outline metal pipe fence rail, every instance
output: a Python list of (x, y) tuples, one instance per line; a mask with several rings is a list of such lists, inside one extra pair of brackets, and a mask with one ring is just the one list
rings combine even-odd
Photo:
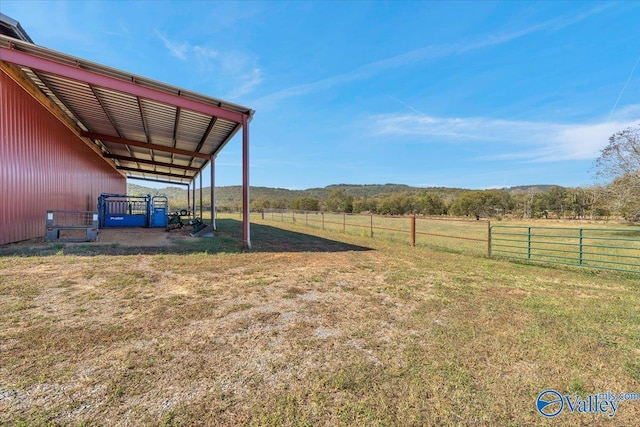
[(359, 214), (337, 213), (310, 211), (298, 211), (275, 209), (265, 209), (262, 213), (262, 218), (267, 220), (298, 224), (329, 231), (335, 231), (343, 233), (406, 243), (412, 246), (425, 246), (447, 251), (489, 256), (489, 250), (488, 234), (490, 222), (485, 220), (470, 220), (434, 217), (412, 216), (390, 216), (367, 214)]
[(267, 209), (260, 214), (266, 220), (293, 223), (325, 230), (394, 241), (452, 252), (552, 264), (562, 264), (597, 269), (621, 271), (640, 274), (640, 229), (636, 227), (622, 228), (582, 228), (505, 225), (493, 225), (487, 220), (469, 220), (437, 217), (407, 216), (387, 216), (368, 214), (355, 214)]
[(588, 228), (541, 227), (524, 226), (495, 225), (490, 228), (490, 256), (498, 256), (506, 258), (538, 262), (571, 265), (600, 269), (640, 273), (640, 229)]

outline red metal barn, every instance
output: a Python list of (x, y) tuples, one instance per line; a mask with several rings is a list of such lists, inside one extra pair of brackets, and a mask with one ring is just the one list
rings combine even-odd
[[(251, 109), (194, 93), (57, 52), (35, 45), (16, 21), (0, 13), (0, 245), (44, 236), (46, 210), (95, 210), (100, 193), (126, 194), (126, 177), (187, 186), (195, 191), (196, 177), (202, 182), (202, 170), (210, 163), (212, 185), (214, 181), (214, 161), (220, 150), (242, 129), (243, 165), (243, 242), (245, 247), (250, 248), (249, 223), (248, 125), (254, 113)], [(210, 215), (215, 218), (213, 203)], [(212, 186), (212, 201), (216, 197)]]

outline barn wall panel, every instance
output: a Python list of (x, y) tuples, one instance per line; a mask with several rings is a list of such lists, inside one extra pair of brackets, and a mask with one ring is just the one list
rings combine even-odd
[(46, 210), (95, 210), (99, 194), (103, 192), (116, 193), (126, 193), (126, 179), (89, 147), (4, 73), (0, 71), (0, 244), (4, 244), (44, 236)]

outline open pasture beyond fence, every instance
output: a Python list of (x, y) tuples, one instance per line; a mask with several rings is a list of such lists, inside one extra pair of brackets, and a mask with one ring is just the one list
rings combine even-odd
[(303, 225), (324, 230), (383, 239), (441, 250), (478, 256), (499, 257), (535, 262), (573, 265), (582, 267), (640, 273), (640, 227), (628, 226), (568, 227), (555, 223), (551, 226), (540, 226), (504, 224), (492, 225), (490, 221), (484, 220), (413, 216), (385, 216), (379, 215), (297, 211), (268, 209), (262, 214), (265, 220)]

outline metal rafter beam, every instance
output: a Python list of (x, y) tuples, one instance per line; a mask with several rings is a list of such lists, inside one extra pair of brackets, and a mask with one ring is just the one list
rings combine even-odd
[(164, 183), (174, 185), (179, 185), (188, 186), (189, 184), (187, 183), (168, 180), (156, 179), (141, 177), (128, 175), (127, 178), (129, 179), (133, 179), (147, 181), (153, 182)]
[[(243, 125), (238, 123), (232, 131), (219, 147), (213, 155), (217, 155), (226, 145), (237, 133)], [(248, 119), (247, 121), (247, 126), (248, 124)]]
[[(196, 152), (200, 152), (201, 149), (208, 138), (214, 126), (217, 121), (217, 117), (212, 117), (202, 137), (195, 150)], [(189, 163), (192, 164), (192, 162)]]
[[(174, 123), (173, 138), (173, 146), (175, 149), (177, 142), (177, 136), (180, 119), (181, 112), (181, 108), (177, 106), (176, 111)], [(197, 148), (195, 151), (199, 151)]]
[[(146, 137), (147, 143), (151, 143), (151, 140), (146, 119), (146, 118), (140, 97), (136, 97), (136, 99), (138, 106), (138, 111), (139, 111), (142, 124), (144, 132)], [(150, 154), (152, 159), (154, 159), (154, 154), (153, 150), (150, 150)]]
[(104, 154), (104, 157), (117, 160), (123, 161), (127, 161), (152, 165), (172, 168), (185, 170), (197, 172), (201, 169), (196, 167), (188, 166), (177, 165), (173, 163), (167, 163), (150, 160), (147, 160), (134, 157), (130, 157), (112, 154), (106, 153), (108, 154)]
[(202, 137), (195, 150), (195, 151), (199, 152), (205, 143), (214, 127), (216, 123), (218, 118), (216, 117), (212, 117)]
[(60, 96), (57, 90), (53, 88), (53, 85), (48, 82), (46, 78), (45, 78), (39, 73), (34, 70), (30, 71), (39, 79), (41, 83), (45, 85), (48, 91), (50, 91), (54, 98), (61, 104), (73, 115), (72, 120), (84, 123), (85, 121), (82, 116), (76, 110), (72, 108), (65, 102), (64, 97)]
[(106, 141), (118, 144), (127, 145), (165, 152), (200, 158), (207, 160), (211, 159), (209, 155), (170, 147), (127, 139), (93, 132), (83, 132), (80, 133), (84, 137)]
[[(103, 101), (100, 97), (96, 90), (94, 86), (88, 85), (96, 100), (100, 106), (100, 107), (108, 119), (113, 128), (120, 138), (122, 134), (111, 114), (110, 114)], [(126, 149), (132, 157), (134, 155), (130, 148), (127, 145)]]
[(182, 175), (164, 172), (148, 171), (142, 169), (125, 167), (121, 166), (118, 166), (117, 169), (119, 170), (133, 172), (142, 173), (146, 173), (154, 175), (162, 176), (179, 178), (184, 179), (193, 179), (193, 176)]
[(42, 71), (100, 87), (179, 107), (212, 116), (216, 116), (239, 124), (246, 120), (248, 114), (227, 110), (221, 107), (191, 99), (172, 93), (166, 92), (136, 83), (133, 76), (130, 81), (112, 77), (82, 68), (80, 63), (75, 66), (65, 64), (14, 49), (0, 46), (0, 60)]
[(112, 116), (107, 109), (102, 100), (99, 96), (94, 86), (90, 85), (88, 85), (94, 96), (96, 100), (100, 106), (102, 110), (111, 124), (116, 133), (117, 133), (119, 137), (122, 137), (122, 134), (119, 129), (115, 121)]
[[(180, 107), (177, 107), (174, 122), (174, 126), (172, 138), (173, 143), (173, 147), (174, 149), (177, 145), (177, 136), (179, 124), (180, 119), (181, 109)], [(171, 161), (173, 161), (174, 157), (173, 153), (171, 156)], [(196, 150), (194, 151), (198, 151), (200, 150)]]

